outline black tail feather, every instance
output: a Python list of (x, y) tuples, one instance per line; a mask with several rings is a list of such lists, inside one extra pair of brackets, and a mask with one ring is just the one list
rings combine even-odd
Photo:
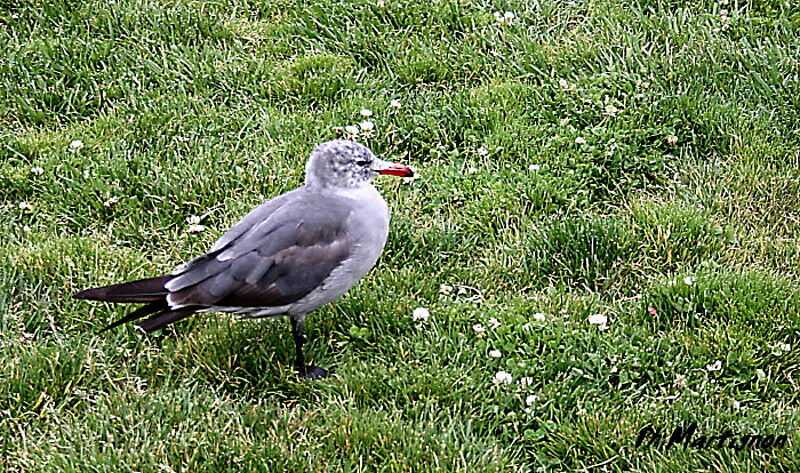
[(183, 319), (192, 315), (198, 311), (202, 307), (195, 306), (191, 306), (163, 312), (154, 315), (142, 322), (136, 324), (136, 326), (148, 333), (164, 327), (172, 323)]
[(144, 279), (106, 286), (87, 289), (74, 294), (72, 298), (95, 300), (113, 302), (156, 302), (163, 301), (168, 292), (163, 286), (174, 276), (168, 275)]
[(114, 322), (97, 332), (97, 333), (101, 333), (119, 326), (126, 323), (136, 320), (156, 312), (161, 312), (169, 309), (169, 307), (165, 299), (160, 301), (154, 302), (145, 305), (131, 312), (122, 318)]

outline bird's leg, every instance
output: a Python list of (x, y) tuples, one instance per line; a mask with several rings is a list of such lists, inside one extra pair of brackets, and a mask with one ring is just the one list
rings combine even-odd
[(294, 339), (296, 356), (295, 361), (295, 366), (299, 377), (307, 379), (319, 379), (327, 377), (328, 373), (325, 369), (311, 365), (306, 367), (303, 351), (303, 346), (305, 342), (305, 336), (302, 328), (304, 317), (299, 317), (289, 316), (292, 329), (292, 334)]

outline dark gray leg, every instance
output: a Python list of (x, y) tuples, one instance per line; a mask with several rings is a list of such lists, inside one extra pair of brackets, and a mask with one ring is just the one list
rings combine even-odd
[(328, 373), (325, 369), (311, 365), (306, 367), (303, 351), (303, 346), (305, 342), (305, 336), (302, 329), (303, 319), (297, 319), (290, 315), (290, 319), (292, 330), (292, 334), (294, 339), (296, 356), (295, 361), (295, 366), (299, 377), (307, 379), (321, 379), (327, 377)]

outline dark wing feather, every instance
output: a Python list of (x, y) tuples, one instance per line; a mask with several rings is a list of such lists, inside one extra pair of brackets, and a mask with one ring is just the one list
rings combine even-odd
[(167, 293), (165, 285), (173, 276), (166, 275), (111, 285), (87, 289), (74, 294), (73, 298), (105, 301), (112, 302), (155, 302), (163, 300)]
[[(262, 220), (248, 216), (237, 226), (235, 236), (220, 238), (227, 243), (215, 245), (215, 250), (192, 261), (166, 285), (170, 291), (169, 300), (172, 306), (269, 307), (285, 305), (301, 299), (322, 284), (332, 271), (350, 256), (355, 243), (344, 229), (351, 210), (350, 200), (327, 196), (324, 200), (312, 195), (297, 193), (292, 201), (276, 209)], [(250, 226), (240, 227), (246, 220)]]

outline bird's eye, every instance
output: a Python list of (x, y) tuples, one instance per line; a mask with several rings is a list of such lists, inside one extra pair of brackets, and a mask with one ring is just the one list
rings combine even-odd
[(359, 160), (355, 162), (356, 165), (361, 166), (366, 166), (370, 164), (370, 161), (368, 160)]

